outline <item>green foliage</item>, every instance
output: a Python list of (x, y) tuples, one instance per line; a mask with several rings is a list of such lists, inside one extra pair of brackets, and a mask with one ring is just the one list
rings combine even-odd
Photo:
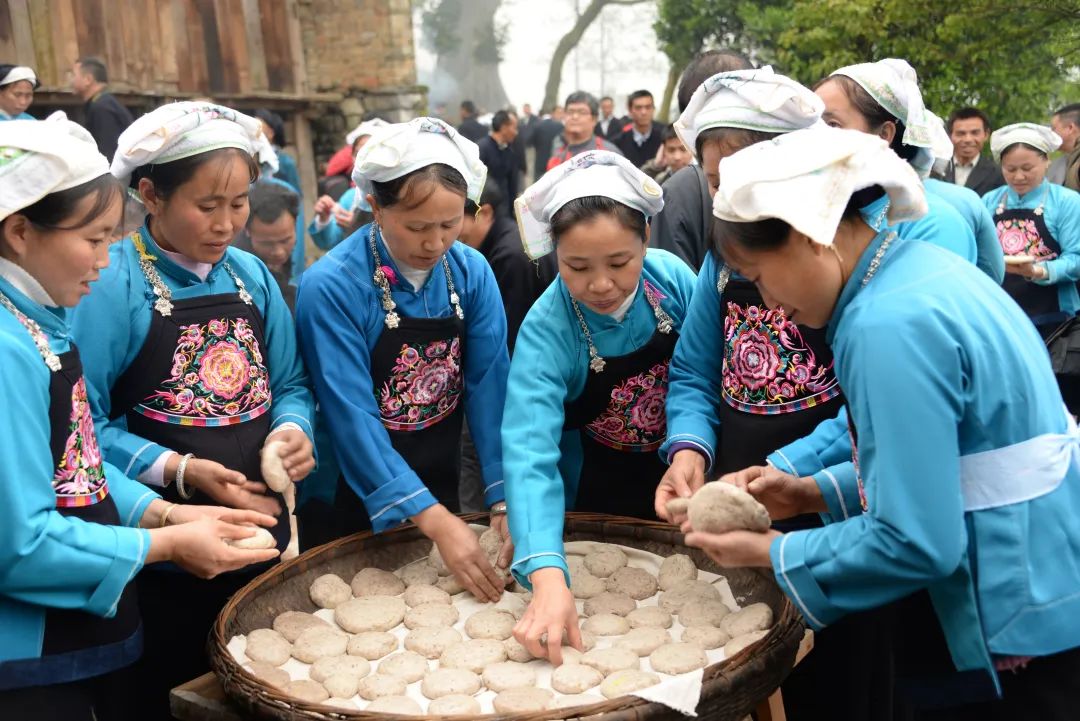
[(460, 43), (460, 39), (457, 34), (458, 18), (465, 10), (463, 0), (419, 0), (418, 4), (420, 9), (422, 38), (426, 47), (438, 55), (451, 54)]

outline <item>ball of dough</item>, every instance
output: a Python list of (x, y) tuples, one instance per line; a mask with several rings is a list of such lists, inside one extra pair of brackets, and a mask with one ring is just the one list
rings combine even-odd
[(283, 688), (289, 683), (290, 679), (288, 672), (269, 663), (258, 661), (252, 661), (244, 667), (254, 676), (261, 681), (271, 686), (279, 688)]
[(594, 576), (605, 578), (611, 575), (619, 569), (626, 566), (628, 561), (624, 552), (615, 546), (604, 546), (586, 555), (584, 562), (586, 569)]
[(660, 684), (661, 678), (655, 674), (635, 669), (617, 671), (609, 675), (600, 686), (600, 691), (606, 698), (612, 699)]
[(502, 545), (502, 539), (498, 531), (493, 528), (488, 528), (479, 536), (479, 543), (481, 548), (488, 557), (497, 557)]
[(714, 626), (708, 625), (703, 625), (699, 626), (690, 626), (684, 629), (682, 634), (681, 641), (686, 642), (695, 643), (706, 650), (710, 650), (718, 648), (725, 644), (730, 640), (730, 636), (722, 630)]
[(424, 696), (430, 699), (435, 699), (450, 695), (464, 695), (471, 696), (479, 691), (481, 687), (480, 677), (476, 673), (466, 669), (454, 668), (440, 668), (440, 669), (428, 672), (421, 683), (421, 691)]
[(605, 580), (592, 575), (586, 571), (571, 576), (571, 590), (575, 598), (582, 599), (588, 599), (598, 595), (606, 591), (607, 589)]
[(292, 648), (292, 656), (305, 663), (313, 663), (319, 659), (328, 656), (339, 656), (346, 653), (348, 642), (348, 636), (335, 628), (329, 627), (313, 627), (302, 632), (298, 637)]
[(331, 697), (328, 692), (322, 684), (311, 680), (310, 679), (290, 681), (282, 690), (285, 694), (306, 702), (313, 703), (319, 703)]
[(605, 699), (595, 694), (579, 694), (575, 695), (566, 695), (558, 697), (555, 702), (553, 708), (564, 709), (591, 705), (605, 702)]
[(405, 636), (404, 643), (405, 648), (421, 655), (428, 659), (438, 659), (447, 647), (463, 640), (461, 635), (457, 630), (447, 627), (425, 627), (412, 630)]
[(560, 650), (561, 651), (562, 663), (564, 665), (581, 665), (581, 660), (583, 656), (583, 652), (579, 651), (571, 646), (563, 645)]
[(350, 600), (353, 596), (351, 588), (345, 581), (335, 574), (325, 574), (315, 579), (310, 588), (309, 595), (314, 604), (322, 608), (332, 609), (344, 602)]
[(511, 636), (504, 640), (503, 644), (508, 660), (520, 663), (526, 663), (531, 661), (534, 657), (515, 637)]
[(552, 705), (554, 698), (552, 692), (546, 689), (534, 687), (508, 689), (498, 694), (493, 701), (495, 711), (499, 713), (510, 714), (527, 713), (546, 710)]
[(666, 591), (671, 589), (680, 582), (690, 580), (696, 580), (698, 576), (698, 570), (692, 559), (686, 554), (675, 554), (665, 559), (661, 564), (658, 575), (658, 584), (660, 589)]
[(456, 606), (439, 603), (425, 603), (410, 609), (404, 614), (404, 624), (409, 630), (427, 627), (451, 627), (459, 620), (460, 614)]
[(595, 649), (584, 654), (581, 662), (596, 669), (606, 676), (617, 670), (626, 669), (636, 669), (640, 667), (640, 663), (638, 655), (629, 649), (616, 647)]
[(694, 599), (683, 605), (679, 612), (679, 622), (684, 626), (709, 625), (718, 626), (724, 618), (730, 614), (730, 610), (722, 601), (714, 599)]
[(424, 711), (416, 701), (404, 695), (396, 695), (392, 696), (383, 696), (374, 700), (366, 707), (365, 711), (373, 713), (402, 714), (400, 715), (423, 715)]
[(565, 662), (551, 673), (551, 685), (554, 690), (564, 694), (580, 694), (600, 684), (603, 680), (603, 674), (593, 667), (582, 664), (569, 664)]
[(708, 665), (708, 659), (703, 649), (698, 644), (682, 642), (668, 644), (660, 647), (650, 654), (649, 658), (652, 668), (659, 672), (674, 675), (685, 673)]
[(706, 581), (702, 580), (686, 580), (677, 583), (671, 588), (660, 595), (659, 602), (660, 608), (671, 613), (678, 613), (685, 604), (692, 600), (710, 599), (719, 600), (721, 595), (716, 588)]
[(407, 606), (411, 608), (427, 603), (441, 603), (449, 606), (452, 602), (449, 594), (445, 591), (433, 585), (427, 585), (417, 584), (408, 587), (404, 593), (403, 598)]
[(392, 633), (375, 631), (357, 633), (348, 640), (347, 654), (361, 657), (370, 660), (377, 660), (397, 650), (398, 646), (398, 640)]
[(646, 599), (656, 594), (658, 589), (658, 583), (656, 577), (644, 569), (627, 566), (618, 570), (607, 578), (607, 590), (624, 594), (637, 601)]
[(580, 633), (583, 648), (586, 652), (591, 650), (596, 647), (597, 642), (595, 634), (588, 630), (583, 628)]
[(671, 637), (667, 630), (659, 628), (641, 627), (643, 628), (632, 629), (625, 635), (615, 642), (614, 646), (625, 648), (634, 652), (640, 657), (647, 656), (660, 647), (671, 642)]
[(725, 658), (729, 658), (737, 654), (741, 651), (763, 639), (768, 635), (769, 630), (758, 630), (738, 636), (733, 638), (724, 645), (724, 649)]
[(485, 686), (496, 693), (513, 688), (536, 685), (536, 672), (529, 665), (508, 661), (488, 665), (482, 673), (482, 679)]
[(429, 563), (432, 567), (436, 569), (437, 574), (441, 577), (451, 575), (451, 571), (446, 565), (436, 544), (433, 543), (428, 557)]
[(398, 625), (405, 616), (406, 608), (404, 601), (400, 598), (389, 596), (368, 596), (347, 601), (334, 609), (334, 618), (337, 625), (353, 634), (367, 631), (387, 631)]
[(465, 591), (464, 585), (453, 575), (447, 575), (439, 578), (435, 585), (440, 589), (452, 596), (459, 594)]
[(711, 482), (702, 486), (690, 499), (688, 515), (692, 527), (695, 531), (720, 534), (734, 530), (767, 531), (772, 524), (767, 509), (751, 495), (732, 484), (721, 482)]
[(331, 624), (313, 614), (295, 611), (287, 611), (278, 615), (273, 622), (273, 629), (277, 631), (289, 641), (294, 642), (304, 630), (314, 627), (332, 628)]
[(684, 516), (688, 513), (690, 500), (689, 498), (678, 497), (670, 500), (666, 503), (665, 507), (670, 517), (674, 518), (678, 516)]
[(406, 587), (409, 587), (420, 584), (431, 586), (437, 582), (438, 578), (438, 574), (435, 568), (425, 559), (408, 565), (400, 569), (397, 574), (404, 583)]
[(584, 556), (572, 554), (568, 554), (566, 557), (568, 570), (572, 580), (576, 576), (585, 574), (592, 575), (585, 566), (584, 561)]
[(718, 626), (733, 638), (756, 631), (768, 630), (773, 624), (773, 610), (765, 603), (754, 603), (725, 617)]
[(460, 694), (451, 694), (434, 699), (429, 703), (427, 712), (429, 715), (444, 716), (463, 715), (476, 716), (481, 714), (480, 702), (471, 696)]
[(632, 611), (625, 617), (629, 623), (631, 628), (643, 628), (647, 627), (664, 628), (671, 628), (673, 621), (671, 614), (656, 606), (643, 606)]
[(405, 589), (405, 583), (397, 576), (391, 572), (376, 568), (369, 568), (363, 569), (354, 575), (350, 585), (354, 596), (358, 598), (373, 596), (397, 596), (403, 593)]
[(425, 657), (411, 650), (407, 650), (390, 655), (379, 663), (378, 673), (400, 677), (408, 683), (412, 683), (421, 680), (429, 669), (429, 664)]
[(582, 629), (598, 636), (620, 636), (626, 634), (631, 628), (629, 623), (624, 617), (609, 613), (601, 613), (587, 618), (582, 625)]
[(285, 663), (293, 653), (292, 646), (286, 638), (278, 632), (270, 629), (257, 629), (247, 634), (245, 652), (249, 659), (269, 664), (273, 666), (279, 666)]
[(329, 676), (321, 682), (331, 697), (348, 699), (356, 695), (360, 677), (346, 673), (342, 673)]
[[(372, 669), (368, 660), (358, 656), (340, 655), (323, 657), (316, 660), (311, 666), (309, 673), (310, 678), (321, 683), (333, 675), (350, 675), (358, 679), (368, 675)], [(331, 694), (338, 697), (340, 694)]]
[(583, 610), (586, 617), (600, 614), (611, 613), (624, 617), (637, 607), (636, 601), (624, 593), (606, 591), (585, 601)]
[(272, 490), (279, 493), (284, 492), (292, 482), (284, 466), (282, 451), (287, 444), (282, 440), (272, 440), (265, 443), (260, 453), (261, 457), (260, 469), (265, 483)]
[(262, 527), (254, 527), (255, 533), (253, 536), (237, 539), (228, 538), (224, 540), (226, 544), (236, 548), (248, 550), (258, 550), (276, 548), (276, 541), (270, 531)]
[(466, 634), (471, 638), (477, 639), (482, 638), (493, 639), (501, 641), (511, 637), (516, 620), (513, 614), (508, 611), (497, 609), (491, 609), (478, 612), (469, 617), (464, 626)]
[(506, 660), (506, 652), (503, 646), (502, 642), (491, 639), (472, 639), (448, 646), (440, 657), (440, 668), (459, 668), (468, 670), (478, 674), (488, 665)]
[(372, 700), (385, 696), (401, 695), (405, 693), (407, 685), (404, 679), (399, 677), (380, 673), (374, 673), (360, 680), (358, 684), (357, 693), (366, 700)]

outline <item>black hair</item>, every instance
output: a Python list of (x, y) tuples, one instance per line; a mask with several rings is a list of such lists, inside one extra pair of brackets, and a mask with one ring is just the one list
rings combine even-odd
[(283, 148), (286, 144), (285, 125), (283, 118), (279, 114), (264, 108), (256, 110), (254, 114), (256, 118), (266, 123), (270, 128), (274, 136), (272, 140), (273, 144)]
[(497, 210), (504, 200), (504, 194), (497, 183), (489, 182), (485, 186), (477, 203), (470, 199), (466, 199), (465, 204), (465, 212), (470, 215), (475, 215), (481, 206), (488, 205)]
[(973, 107), (962, 107), (952, 112), (949, 117), (946, 123), (947, 132), (951, 135), (953, 127), (955, 121), (975, 118), (979, 118), (982, 122), (983, 126), (985, 132), (989, 133), (991, 126), (990, 118), (983, 110)]
[(635, 91), (628, 96), (627, 105), (628, 108), (632, 108), (635, 100), (648, 97), (651, 100), (653, 100), (653, 96), (651, 92), (643, 89)]
[[(372, 194), (379, 208), (388, 208), (402, 203), (406, 209), (413, 209), (427, 200), (437, 187), (442, 187), (465, 197), (467, 192), (467, 183), (459, 171), (445, 164), (435, 163), (418, 169), (400, 177), (386, 182), (372, 181)], [(417, 185), (425, 184), (431, 188), (423, 197), (414, 197)]]
[(108, 83), (108, 77), (107, 68), (104, 62), (100, 58), (87, 56), (79, 58), (77, 62), (83, 72), (90, 74), (97, 83)]
[(1071, 123), (1080, 126), (1080, 103), (1072, 103), (1064, 106), (1058, 109), (1053, 115), (1056, 117), (1060, 117), (1063, 122)]
[(674, 124), (666, 124), (661, 131), (661, 144), (665, 144), (672, 139), (678, 139), (678, 136), (675, 130)]
[(601, 97), (599, 101), (601, 103), (605, 101), (605, 100), (610, 101), (614, 104), (614, 98), (608, 95), (604, 95), (606, 96)]
[(470, 100), (463, 100), (460, 105), (460, 109), (464, 111), (471, 116), (475, 116), (477, 113), (477, 108), (474, 102)]
[(887, 122), (893, 122), (897, 128), (889, 147), (901, 158), (909, 163), (918, 155), (919, 147), (903, 144), (903, 137), (906, 131), (906, 126), (902, 120), (894, 116), (872, 97), (858, 82), (847, 76), (837, 74), (824, 78), (813, 86), (815, 91), (826, 83), (832, 81), (837, 83), (853, 106), (866, 120), (872, 132), (876, 132)]
[(781, 133), (771, 133), (762, 131), (728, 127), (717, 127), (704, 130), (696, 138), (694, 151), (699, 161), (703, 158), (703, 151), (706, 145), (711, 143), (726, 144), (737, 151), (755, 144), (776, 138)]
[(600, 215), (607, 215), (613, 218), (626, 229), (638, 235), (643, 242), (646, 240), (647, 219), (643, 213), (624, 204), (604, 196), (586, 196), (569, 201), (553, 215), (550, 224), (550, 233), (556, 244), (561, 236), (577, 224), (590, 221)]
[(1036, 153), (1045, 159), (1048, 157), (1046, 152), (1027, 143), (1021, 142), (1017, 142), (1009, 145), (1004, 148), (999, 155), (1000, 160), (1004, 160), (1005, 156), (1017, 147), (1028, 149)]
[[(24, 216), (34, 225), (40, 228), (50, 230), (74, 230), (84, 227), (99, 217), (122, 192), (120, 184), (111, 174), (106, 173), (92, 180), (68, 189), (49, 194), (31, 205), (18, 211), (17, 214)], [(95, 198), (93, 205), (78, 218), (74, 217), (79, 203), (92, 194)]]
[(493, 116), (491, 123), (492, 130), (497, 132), (505, 125), (509, 122), (513, 114), (506, 110), (498, 110)]
[(277, 221), (283, 213), (288, 213), (294, 220), (298, 217), (300, 208), (300, 199), (297, 193), (279, 183), (267, 181), (258, 181), (252, 187), (249, 194), (249, 205), (250, 211), (247, 223), (248, 228), (255, 218), (266, 225)]
[(239, 157), (245, 161), (249, 175), (249, 183), (253, 183), (259, 177), (260, 169), (252, 155), (238, 148), (222, 148), (160, 164), (150, 164), (138, 167), (132, 175), (131, 187), (137, 189), (140, 179), (147, 178), (153, 183), (155, 195), (161, 199), (167, 200), (178, 188), (191, 179), (202, 165), (216, 160), (224, 167), (228, 158)]
[[(14, 64), (0, 64), (0, 83), (11, 71), (11, 70), (18, 66)], [(36, 90), (41, 86), (40, 80), (36, 79), (36, 72), (35, 74), (35, 78), (31, 83), (33, 89)], [(1, 88), (19, 81), (13, 81), (9, 83), (0, 84), (0, 88)]]
[(677, 100), (680, 111), (685, 110), (689, 103), (694, 92), (709, 78), (719, 73), (740, 70), (752, 69), (753, 65), (748, 58), (735, 51), (729, 50), (709, 50), (696, 56), (684, 69), (679, 82), (677, 94)]
[(564, 108), (568, 108), (572, 104), (584, 104), (588, 106), (593, 117), (597, 116), (598, 112), (598, 103), (594, 96), (587, 92), (578, 90), (568, 95), (564, 104)]

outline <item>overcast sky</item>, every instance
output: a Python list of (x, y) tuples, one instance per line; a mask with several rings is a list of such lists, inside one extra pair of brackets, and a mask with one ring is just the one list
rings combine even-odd
[[(652, 25), (656, 17), (656, 3), (646, 2), (639, 5), (606, 7), (584, 36), (576, 52), (570, 54), (564, 64), (559, 99), (578, 87), (598, 95), (610, 94), (624, 110), (626, 95), (641, 88), (652, 91), (659, 106), (666, 81), (669, 63), (658, 47)], [(503, 0), (495, 22), (507, 25), (509, 33), (499, 74), (511, 102), (518, 107), (527, 101), (537, 109), (542, 100), (552, 53), (559, 40), (573, 25), (575, 17), (575, 0)], [(435, 63), (435, 56), (423, 48), (416, 23), (416, 46), (419, 81), (425, 83)], [(578, 5), (583, 8), (589, 0), (577, 0)]]

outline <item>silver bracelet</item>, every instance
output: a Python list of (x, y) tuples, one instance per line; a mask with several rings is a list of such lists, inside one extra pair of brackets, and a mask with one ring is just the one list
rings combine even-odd
[(503, 515), (507, 514), (507, 505), (505, 501), (500, 501), (492, 505), (489, 511), (491, 516), (499, 515)]
[(194, 454), (189, 453), (184, 455), (181, 459), (177, 467), (175, 478), (176, 490), (182, 500), (189, 500), (194, 496), (194, 491), (189, 490), (184, 484), (184, 477), (189, 460), (193, 458)]

